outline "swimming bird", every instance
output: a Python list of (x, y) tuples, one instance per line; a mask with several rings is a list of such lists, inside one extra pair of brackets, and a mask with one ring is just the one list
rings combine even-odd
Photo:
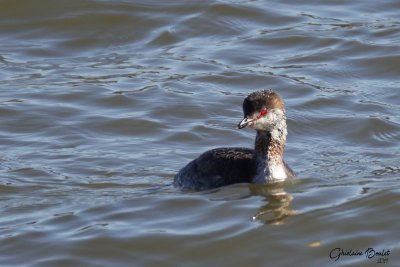
[(203, 190), (215, 188), (236, 183), (264, 183), (268, 182), (283, 181), (296, 175), (284, 160), (283, 157), (287, 133), (287, 129), (285, 109), (284, 103), (279, 94), (271, 90), (254, 91), (244, 99), (243, 106), (244, 117), (238, 125), (239, 129), (249, 127), (256, 130), (254, 149), (237, 147), (217, 148), (205, 152), (195, 159), (190, 162), (177, 173), (174, 179), (174, 186), (182, 189), (195, 190)]

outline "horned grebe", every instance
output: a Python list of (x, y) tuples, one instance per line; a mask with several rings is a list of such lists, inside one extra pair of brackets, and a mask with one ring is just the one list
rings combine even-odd
[(182, 168), (176, 175), (174, 181), (174, 186), (184, 189), (199, 190), (209, 189), (236, 183), (263, 183), (273, 181), (282, 181), (288, 178), (294, 177), (294, 173), (283, 159), (283, 154), (286, 141), (287, 130), (284, 104), (282, 98), (275, 92), (271, 90), (265, 90), (252, 93), (246, 97), (243, 103), (244, 118), (238, 125), (239, 129), (249, 126), (257, 131), (254, 149), (244, 148), (217, 148), (205, 152)]

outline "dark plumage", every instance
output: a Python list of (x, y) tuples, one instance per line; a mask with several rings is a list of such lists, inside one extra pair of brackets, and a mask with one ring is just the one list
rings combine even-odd
[(205, 152), (197, 158), (193, 160), (183, 168), (179, 172), (176, 176), (174, 181), (174, 185), (185, 189), (200, 190), (214, 188), (230, 184), (239, 183), (248, 183), (252, 182), (252, 178), (256, 175), (257, 161), (255, 160), (253, 150), (246, 148), (217, 148)]

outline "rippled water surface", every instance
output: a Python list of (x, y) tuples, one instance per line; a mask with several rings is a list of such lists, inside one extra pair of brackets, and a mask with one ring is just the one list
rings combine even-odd
[[(399, 222), (400, 206), (400, 2), (396, 0), (367, 1), (189, 1), (1, 0), (0, 13), (0, 213), (0, 266), (295, 266), (400, 266)], [(234, 128), (242, 117), (241, 104), (247, 93), (264, 88), (273, 88), (282, 95), (286, 103), (289, 133), (285, 158), (298, 175), (296, 182), (277, 185), (256, 185), (240, 184), (205, 192), (182, 192), (172, 187), (173, 175), (191, 159), (208, 149), (221, 146), (252, 146), (255, 133), (251, 129), (239, 130)], [(369, 260), (365, 252), (370, 247), (376, 252)], [(336, 257), (338, 247), (345, 254), (363, 254)]]

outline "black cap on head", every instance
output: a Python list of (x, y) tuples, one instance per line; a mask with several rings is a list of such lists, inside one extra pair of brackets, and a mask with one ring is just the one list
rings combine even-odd
[(284, 105), (282, 100), (280, 96), (275, 92), (271, 90), (261, 90), (263, 91), (259, 91), (251, 93), (250, 95), (246, 97), (243, 103), (243, 107), (244, 117), (250, 116), (256, 112), (260, 112), (264, 106), (265, 107), (269, 110), (271, 109), (278, 108), (284, 109)]

